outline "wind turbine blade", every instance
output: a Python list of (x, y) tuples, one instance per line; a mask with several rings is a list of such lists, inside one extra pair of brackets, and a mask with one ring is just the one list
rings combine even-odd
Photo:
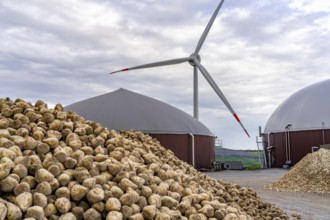
[(221, 0), (221, 1), (213, 14), (202, 35), (201, 38), (200, 38), (195, 50), (194, 55), (197, 56), (207, 36), (214, 22), (215, 18), (216, 18), (219, 11), (224, 1), (225, 0)]
[(110, 74), (114, 74), (114, 73), (126, 71), (131, 70), (138, 69), (149, 68), (161, 66), (172, 65), (181, 63), (186, 62), (192, 59), (189, 57), (185, 57), (187, 58), (180, 58), (174, 59), (163, 61), (151, 63), (138, 66), (127, 68), (126, 68), (119, 70), (111, 72), (110, 73)]
[(196, 58), (193, 60), (196, 65), (203, 75), (208, 82), (217, 94), (233, 115), (237, 121), (241, 126), (247, 135), (248, 135), (249, 138), (250, 136), (249, 134), (241, 122), (239, 118), (224, 95), (216, 83), (208, 72), (199, 62)]

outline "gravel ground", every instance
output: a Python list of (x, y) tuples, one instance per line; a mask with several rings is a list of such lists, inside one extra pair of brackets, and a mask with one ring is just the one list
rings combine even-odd
[(221, 179), (225, 181), (238, 184), (241, 186), (253, 188), (261, 198), (265, 201), (275, 204), (287, 213), (291, 217), (292, 213), (296, 212), (301, 215), (301, 219), (306, 220), (330, 220), (330, 194), (307, 193), (297, 192), (280, 192), (267, 190), (263, 189), (263, 186), (276, 180), (277, 180), (288, 171), (284, 169), (263, 169), (265, 170), (249, 171), (241, 171), (231, 170), (216, 172), (208, 172), (207, 174), (212, 177), (216, 179)]

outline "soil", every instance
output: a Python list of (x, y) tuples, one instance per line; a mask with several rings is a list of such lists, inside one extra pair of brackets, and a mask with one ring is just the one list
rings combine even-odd
[(248, 171), (243, 171), (229, 170), (217, 172), (207, 172), (208, 175), (216, 179), (221, 179), (228, 182), (235, 183), (243, 187), (248, 187), (254, 189), (263, 200), (276, 205), (287, 213), (293, 220), (297, 218), (292, 217), (292, 213), (298, 213), (303, 220), (330, 220), (330, 193), (316, 193), (294, 192), (281, 192), (264, 189), (263, 185), (269, 184), (277, 180), (289, 171), (288, 170), (282, 169), (262, 169), (264, 170)]

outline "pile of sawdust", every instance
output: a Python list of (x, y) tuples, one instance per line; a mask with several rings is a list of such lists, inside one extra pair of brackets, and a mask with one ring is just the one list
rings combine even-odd
[(277, 181), (271, 184), (265, 186), (266, 189), (270, 189), (278, 191), (308, 192), (325, 193), (330, 193), (330, 150), (325, 149), (321, 149), (316, 152), (308, 154), (300, 161), (287, 173)]

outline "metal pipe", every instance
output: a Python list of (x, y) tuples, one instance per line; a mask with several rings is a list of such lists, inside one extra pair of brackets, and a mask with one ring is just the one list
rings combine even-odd
[(270, 146), (268, 147), (267, 148), (268, 152), (269, 164), (269, 168), (271, 168), (271, 149), (275, 147), (274, 146)]
[(188, 134), (191, 136), (192, 146), (192, 165), (195, 169), (195, 148), (194, 139), (194, 135), (191, 133)]
[(199, 102), (198, 97), (198, 70), (196, 65), (193, 66), (194, 71), (192, 72), (194, 72), (193, 81), (193, 91), (194, 101), (193, 99), (194, 108), (193, 110), (194, 118), (199, 119), (199, 115), (198, 102)]
[(256, 136), (256, 140), (258, 152), (258, 155), (260, 170), (262, 167), (260, 154), (259, 143), (258, 136)]
[(290, 132), (288, 129), (288, 147), (289, 153), (288, 151), (289, 155), (289, 159), (290, 165), (292, 161), (291, 158), (291, 149), (290, 136)]
[(312, 153), (318, 150), (320, 148), (316, 146), (312, 146), (311, 149), (311, 151)]
[(268, 147), (270, 147), (270, 134), (272, 134), (272, 132), (268, 132), (268, 140), (267, 138), (268, 142)]
[(267, 161), (265, 149), (264, 152), (264, 157), (266, 165), (266, 168), (271, 168), (271, 164), (270, 151), (271, 147), (270, 142), (270, 136), (272, 133), (273, 132), (268, 132), (267, 137), (268, 135), (267, 139), (268, 143), (267, 149), (269, 149), (269, 153), (268, 151), (269, 155), (268, 154), (269, 158), (269, 162), (267, 167)]
[(261, 128), (263, 127), (259, 126), (259, 137), (262, 137), (263, 134), (261, 130), (263, 129)]
[(286, 165), (288, 161), (288, 147), (287, 134), (287, 129), (285, 129), (285, 142), (286, 150), (285, 148), (286, 152)]
[(325, 124), (326, 123), (322, 122), (322, 130), (323, 140), (323, 144), (325, 144)]
[(285, 128), (286, 145), (286, 164), (291, 164), (290, 148), (290, 142), (289, 129), (292, 125), (293, 124), (288, 124)]

